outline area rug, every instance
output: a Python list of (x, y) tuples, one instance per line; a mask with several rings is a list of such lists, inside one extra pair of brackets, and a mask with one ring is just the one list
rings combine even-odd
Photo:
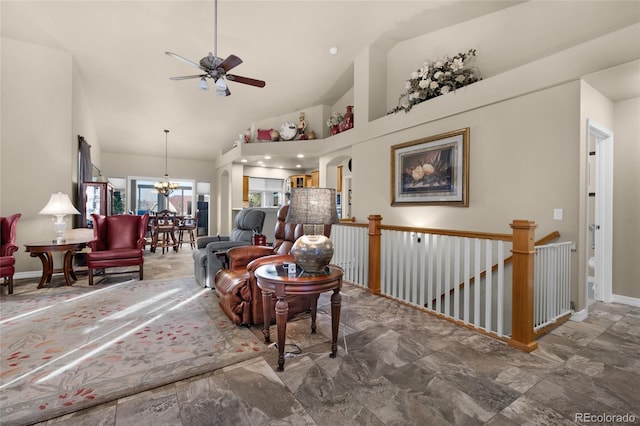
[(115, 284), (104, 283), (91, 287), (62, 287), (53, 292), (6, 296), (0, 299), (0, 422), (4, 425), (35, 423), (216, 369), (260, 355), (267, 348), (250, 330), (234, 326), (222, 312), (212, 290), (199, 288), (192, 278), (175, 280), (133, 281)]

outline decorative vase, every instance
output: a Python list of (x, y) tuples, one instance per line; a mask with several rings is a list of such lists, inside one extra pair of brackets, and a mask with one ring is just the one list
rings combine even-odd
[(330, 132), (331, 136), (338, 134), (340, 131), (340, 126), (338, 125), (334, 125), (330, 127)]
[(353, 110), (353, 106), (350, 105), (345, 108), (347, 109), (343, 120), (340, 124), (340, 132), (348, 130), (352, 128), (353, 128), (354, 122)]

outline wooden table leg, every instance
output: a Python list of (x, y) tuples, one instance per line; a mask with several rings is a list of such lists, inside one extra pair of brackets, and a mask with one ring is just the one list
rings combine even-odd
[(263, 290), (262, 293), (263, 317), (263, 335), (266, 343), (271, 343), (270, 336), (270, 322), (271, 320), (270, 315), (271, 311), (270, 307), (271, 299), (271, 293), (267, 293), (267, 292)]
[(73, 281), (77, 281), (77, 278), (74, 273), (72, 264), (75, 253), (76, 252), (72, 250), (70, 250), (65, 253), (64, 258), (63, 267), (63, 271), (66, 283), (67, 286), (71, 286)]
[(50, 254), (46, 252), (43, 253), (39, 252), (31, 252), (30, 257), (36, 257), (40, 258), (42, 265), (43, 271), (39, 283), (37, 287), (39, 289), (43, 287), (46, 283), (51, 281), (51, 278), (53, 269), (53, 265), (52, 258)]
[(333, 293), (331, 297), (331, 309), (332, 331), (332, 339), (331, 352), (330, 357), (335, 359), (337, 351), (337, 341), (339, 328), (341, 305), (341, 297), (339, 289), (334, 289)]
[(277, 371), (284, 371), (284, 349), (286, 341), (286, 330), (288, 310), (288, 304), (285, 295), (282, 296), (278, 296), (275, 308), (277, 331), (278, 349), (279, 353), (278, 358), (278, 366)]
[(316, 324), (317, 306), (318, 296), (316, 295), (312, 295), (314, 296), (310, 296), (313, 298), (311, 302), (311, 334), (315, 334), (316, 332)]

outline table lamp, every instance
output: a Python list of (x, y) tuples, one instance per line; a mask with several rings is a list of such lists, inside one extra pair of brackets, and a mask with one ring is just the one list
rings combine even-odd
[(322, 232), (318, 233), (317, 225), (322, 225), (324, 231), (324, 225), (338, 223), (336, 200), (336, 190), (328, 188), (293, 188), (291, 192), (291, 200), (287, 216), (286, 222), (313, 225), (313, 235), (304, 235), (298, 238), (291, 249), (291, 253), (303, 271), (312, 274), (325, 274), (327, 265), (329, 264), (334, 252), (332, 242)]
[(70, 200), (68, 195), (60, 192), (51, 195), (50, 199), (44, 208), (38, 214), (46, 214), (53, 215), (56, 219), (54, 223), (54, 229), (56, 233), (56, 243), (60, 243), (64, 242), (64, 232), (66, 228), (66, 223), (63, 217), (68, 214), (81, 214), (73, 205)]

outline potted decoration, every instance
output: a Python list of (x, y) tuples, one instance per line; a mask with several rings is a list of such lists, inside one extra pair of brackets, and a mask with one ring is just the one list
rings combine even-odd
[(332, 112), (332, 113), (329, 119), (326, 124), (330, 128), (330, 132), (332, 136), (338, 133), (339, 133), (340, 129), (339, 128), (340, 124), (344, 119), (343, 115), (341, 113), (337, 112)]

